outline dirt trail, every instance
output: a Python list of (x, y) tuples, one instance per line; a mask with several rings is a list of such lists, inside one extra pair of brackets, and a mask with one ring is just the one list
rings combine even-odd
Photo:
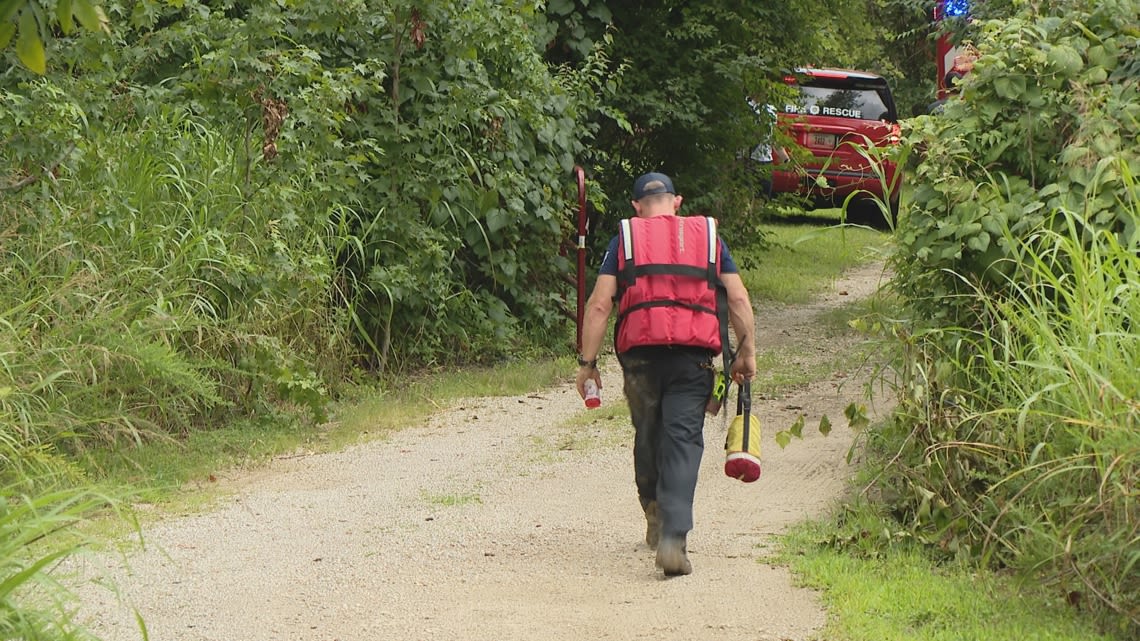
[[(151, 641), (355, 641), (460, 639), (470, 641), (670, 640), (804, 641), (812, 638), (826, 618), (813, 592), (794, 586), (787, 570), (757, 561), (772, 535), (792, 523), (825, 510), (840, 493), (851, 471), (844, 462), (852, 438), (842, 414), (846, 404), (863, 399), (862, 373), (833, 371), (825, 378), (779, 399), (755, 399), (753, 411), (764, 423), (764, 473), (758, 482), (746, 485), (722, 475), (725, 419), (710, 419), (689, 547), (694, 574), (665, 580), (654, 567), (654, 555), (643, 542), (644, 522), (632, 480), (631, 428), (624, 419), (593, 418), (569, 384), (522, 397), (468, 399), (389, 440), (359, 445), (338, 453), (280, 459), (267, 468), (223, 483), (232, 491), (207, 513), (164, 520), (145, 529), (146, 548), (129, 553), (127, 570), (118, 556), (85, 559), (80, 570), (89, 578), (103, 577), (120, 587), (118, 594), (92, 583), (83, 589), (83, 618), (106, 641), (142, 639), (134, 613), (144, 618)], [(813, 305), (758, 308), (760, 350), (791, 346), (797, 362), (823, 362), (855, 343), (852, 336), (831, 336), (814, 322), (819, 314), (872, 293), (882, 278), (881, 265), (851, 271)], [(806, 416), (805, 438), (782, 450), (773, 442), (774, 430), (788, 427), (800, 412)], [(620, 377), (610, 357), (604, 364), (604, 403), (621, 403)], [(814, 428), (823, 413), (831, 417), (836, 430), (825, 439)]]

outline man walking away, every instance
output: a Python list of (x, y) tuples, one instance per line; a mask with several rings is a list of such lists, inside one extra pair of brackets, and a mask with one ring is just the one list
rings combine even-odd
[(687, 555), (687, 536), (693, 527), (693, 501), (704, 444), (703, 433), (705, 410), (713, 390), (715, 355), (729, 349), (726, 316), (737, 336), (738, 350), (729, 369), (735, 382), (753, 379), (756, 369), (754, 340), (755, 322), (750, 298), (727, 247), (717, 233), (715, 218), (678, 216), (682, 201), (668, 175), (650, 172), (635, 180), (631, 204), (637, 217), (621, 221), (620, 233), (611, 240), (585, 311), (576, 385), (583, 398), (587, 379), (603, 387), (596, 363), (611, 312), (616, 302), (615, 347), (623, 375), (625, 392), (635, 430), (634, 451), (635, 482), (646, 520), (646, 543), (657, 551), (656, 563), (666, 576), (689, 575), (693, 569)]

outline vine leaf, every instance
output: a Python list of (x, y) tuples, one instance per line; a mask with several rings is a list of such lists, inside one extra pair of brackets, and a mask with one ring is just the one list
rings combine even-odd
[(860, 405), (855, 403), (851, 403), (846, 407), (844, 412), (849, 424), (852, 429), (857, 430), (867, 427), (870, 423), (865, 405)]
[(73, 5), (72, 0), (58, 0), (56, 11), (57, 17), (61, 30), (64, 35), (69, 35), (74, 28), (73, 15)]
[(819, 432), (824, 436), (828, 436), (832, 430), (831, 422), (827, 415), (823, 415), (820, 420), (819, 427)]
[(43, 43), (40, 37), (38, 23), (32, 10), (27, 8), (20, 17), (19, 34), (16, 44), (16, 52), (19, 59), (27, 68), (36, 73), (42, 75), (46, 73), (46, 55)]
[(776, 432), (775, 437), (776, 442), (782, 450), (790, 443), (792, 437), (787, 430), (781, 430)]
[(74, 0), (74, 15), (85, 28), (93, 32), (104, 32), (109, 33), (108, 20), (101, 7), (95, 5), (89, 0)]
[(0, 24), (0, 49), (6, 48), (15, 34), (16, 32), (16, 25), (10, 21), (6, 23)]
[(805, 422), (804, 415), (801, 414), (789, 429), (791, 435), (797, 438), (802, 438), (803, 431)]

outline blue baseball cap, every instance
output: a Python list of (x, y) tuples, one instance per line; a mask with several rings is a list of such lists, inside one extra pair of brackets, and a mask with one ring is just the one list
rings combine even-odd
[(659, 194), (676, 194), (671, 178), (662, 173), (650, 172), (639, 177), (635, 180), (633, 188), (633, 200), (638, 201), (647, 196)]

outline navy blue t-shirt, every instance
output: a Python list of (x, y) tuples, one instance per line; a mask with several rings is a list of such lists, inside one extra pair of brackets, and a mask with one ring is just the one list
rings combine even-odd
[[(603, 257), (599, 271), (599, 275), (607, 275), (618, 276), (618, 248), (619, 236), (615, 235), (611, 240)], [(721, 268), (721, 273), (738, 273), (738, 268), (733, 259), (723, 239), (718, 236), (718, 242), (720, 250)]]

